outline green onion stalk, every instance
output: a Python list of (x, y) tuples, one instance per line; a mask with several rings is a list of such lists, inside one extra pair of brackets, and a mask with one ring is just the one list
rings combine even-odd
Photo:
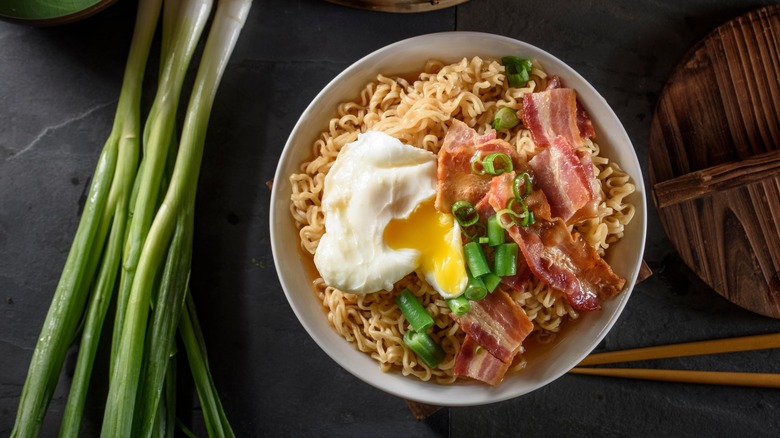
[[(102, 432), (104, 436), (133, 436), (136, 409), (144, 360), (146, 333), (153, 288), (162, 268), (164, 272), (161, 285), (171, 283), (174, 290), (181, 285), (181, 272), (189, 272), (189, 256), (192, 250), (191, 234), (196, 190), (208, 123), (217, 89), (251, 5), (251, 0), (232, 0), (219, 3), (205, 46), (185, 118), (176, 161), (168, 188), (146, 236), (128, 298), (115, 359), (112, 370)], [(164, 267), (163, 262), (165, 254), (170, 255)], [(178, 277), (172, 280), (165, 278), (169, 274)]]
[[(30, 437), (38, 434), (57, 383), (68, 348), (76, 336), (91, 291), (92, 295), (82, 338), (83, 351), (79, 354), (77, 369), (74, 376), (75, 389), (71, 391), (75, 400), (66, 410), (63, 420), (64, 428), (71, 428), (80, 418), (102, 320), (118, 267), (128, 205), (138, 160), (140, 137), (140, 106), (143, 76), (160, 10), (161, 0), (142, 0), (139, 4), (138, 14), (112, 130), (99, 157), (79, 225), (35, 348), (21, 396), (12, 437)], [(101, 269), (95, 282), (95, 274), (99, 264)]]
[[(12, 437), (37, 436), (60, 374), (67, 350), (83, 326), (77, 363), (61, 427), (61, 436), (78, 436), (100, 334), (115, 288), (117, 311), (112, 342), (109, 389), (102, 429), (103, 436), (173, 436), (175, 426), (187, 431), (175, 416), (176, 384), (176, 330), (181, 336), (201, 403), (209, 436), (234, 436), (211, 378), (204, 344), (189, 287), (194, 227), (194, 202), (208, 121), (217, 89), (252, 2), (248, 0), (221, 0), (213, 20), (187, 111), (180, 143), (176, 131), (176, 114), (187, 69), (209, 17), (213, 0), (165, 1), (158, 91), (141, 134), (140, 106), (143, 76), (162, 6), (161, 0), (141, 0), (112, 131), (100, 155), (81, 220), (32, 358), (21, 398)], [(141, 144), (144, 156), (139, 166)]]
[[(176, 115), (183, 82), (191, 59), (210, 12), (212, 4), (211, 0), (196, 0), (180, 2), (166, 2), (163, 30), (164, 34), (162, 52), (163, 59), (158, 90), (148, 116), (144, 131), (144, 156), (136, 181), (132, 214), (128, 235), (125, 244), (123, 266), (118, 298), (112, 350), (115, 356), (125, 317), (127, 302), (141, 255), (141, 251), (153, 218), (157, 208), (169, 150), (174, 142)], [(116, 364), (112, 361), (112, 369)], [(177, 4), (175, 8), (170, 5)]]

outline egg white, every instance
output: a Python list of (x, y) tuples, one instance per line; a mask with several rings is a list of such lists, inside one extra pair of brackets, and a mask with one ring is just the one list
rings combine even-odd
[[(322, 209), (325, 216), (325, 233), (321, 238), (314, 256), (314, 263), (326, 284), (348, 293), (363, 294), (392, 289), (395, 283), (420, 267), (421, 251), (409, 248), (392, 249), (382, 237), (390, 220), (407, 218), (423, 202), (435, 196), (437, 187), (435, 154), (403, 143), (391, 136), (377, 131), (369, 131), (358, 135), (358, 140), (343, 147), (325, 179), (323, 188)], [(467, 281), (465, 274), (454, 290), (444, 290), (436, 280), (436, 272), (422, 272), (427, 282), (445, 298), (459, 296)], [(462, 253), (458, 223), (453, 221), (454, 226), (448, 234), (446, 243)]]

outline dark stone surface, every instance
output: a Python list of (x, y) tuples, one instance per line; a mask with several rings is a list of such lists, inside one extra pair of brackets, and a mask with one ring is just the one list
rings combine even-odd
[[(542, 389), (518, 399), (481, 407), (443, 409), (424, 422), (414, 420), (404, 401), (378, 391), (342, 370), (315, 345), (291, 312), (275, 274), (270, 247), (268, 218), (270, 191), (266, 188), (290, 129), (317, 91), (349, 64), (383, 45), (420, 34), (453, 30), (483, 31), (507, 35), (539, 46), (573, 66), (601, 92), (624, 123), (646, 171), (648, 132), (656, 100), (672, 68), (691, 46), (718, 25), (765, 2), (747, 1), (650, 1), (553, 3), (541, 1), (475, 0), (454, 8), (422, 14), (385, 14), (345, 8), (317, 0), (256, 0), (219, 92), (210, 124), (198, 195), (192, 286), (200, 312), (216, 383), (237, 436), (657, 436), (780, 436), (780, 392), (768, 389), (659, 383), (568, 375)], [(121, 2), (82, 23), (41, 29), (0, 22), (0, 435), (10, 434), (29, 359), (74, 233), (97, 156), (112, 122), (134, 16), (135, 2)], [(779, 331), (780, 322), (744, 311), (718, 296), (685, 267), (669, 243), (650, 204), (646, 259), (655, 275), (637, 287), (622, 317), (599, 348), (605, 350)], [(753, 352), (659, 361), (638, 366), (735, 371), (780, 372), (780, 351)], [(68, 360), (41, 436), (55, 436), (69, 384), (73, 359)], [(100, 426), (100, 399), (89, 404), (84, 436), (94, 435)], [(182, 419), (205, 436), (197, 406)]]

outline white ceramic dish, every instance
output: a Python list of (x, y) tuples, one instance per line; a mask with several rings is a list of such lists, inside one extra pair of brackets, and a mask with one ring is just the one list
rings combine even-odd
[[(398, 42), (376, 51), (356, 62), (331, 81), (315, 98), (300, 118), (290, 135), (279, 161), (273, 186), (270, 214), (271, 243), (277, 272), (289, 303), (303, 326), (319, 346), (337, 363), (355, 376), (379, 389), (406, 399), (442, 406), (466, 406), (496, 402), (520, 396), (548, 384), (564, 374), (596, 347), (616, 321), (629, 299), (640, 268), (645, 241), (646, 223), (646, 196), (640, 167), (632, 144), (622, 125), (607, 103), (589, 83), (571, 68), (550, 54), (531, 45), (506, 37), (483, 33), (463, 32), (447, 32), (416, 37)], [(434, 58), (450, 62), (477, 55), (486, 58), (497, 58), (509, 54), (538, 59), (548, 73), (559, 75), (566, 86), (574, 88), (594, 123), (602, 153), (618, 163), (632, 178), (637, 190), (630, 200), (636, 205), (636, 216), (627, 228), (625, 237), (610, 249), (607, 259), (616, 273), (627, 279), (626, 290), (618, 297), (605, 303), (600, 311), (584, 315), (553, 348), (530, 363), (524, 371), (508, 375), (503, 382), (495, 387), (473, 382), (444, 386), (395, 373), (383, 373), (376, 362), (339, 336), (328, 324), (324, 313), (314, 294), (309, 273), (302, 259), (297, 232), (289, 211), (291, 189), (289, 179), (303, 161), (310, 159), (311, 145), (321, 130), (325, 129), (340, 102), (355, 99), (363, 86), (381, 72), (385, 74), (406, 73), (420, 70), (427, 59)]]

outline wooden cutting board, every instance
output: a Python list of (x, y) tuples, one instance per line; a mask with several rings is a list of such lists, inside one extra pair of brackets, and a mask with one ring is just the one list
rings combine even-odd
[(755, 10), (720, 26), (690, 50), (672, 74), (661, 95), (652, 122), (649, 143), (649, 174), (654, 200), (663, 226), (684, 261), (716, 292), (739, 306), (766, 316), (780, 319), (780, 4)]

